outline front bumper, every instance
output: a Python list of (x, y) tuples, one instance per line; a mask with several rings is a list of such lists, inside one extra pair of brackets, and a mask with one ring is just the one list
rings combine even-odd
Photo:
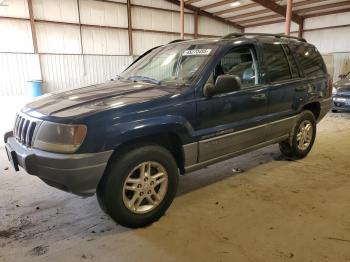
[(36, 149), (28, 148), (18, 143), (11, 133), (7, 133), (5, 136), (5, 142), (6, 150), (10, 160), (14, 165), (15, 169), (19, 166), (26, 170), (27, 173), (38, 177), (51, 186), (55, 187), (68, 192), (83, 196), (93, 195), (95, 192), (99, 181), (102, 176), (107, 165), (107, 163), (113, 151), (108, 151), (96, 153), (78, 154), (61, 154), (48, 152)]
[(335, 110), (350, 110), (350, 93), (347, 97), (343, 96), (334, 95), (333, 98), (333, 104), (332, 109)]

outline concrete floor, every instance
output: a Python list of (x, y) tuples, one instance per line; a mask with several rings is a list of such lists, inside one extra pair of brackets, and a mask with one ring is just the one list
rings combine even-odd
[(2, 149), (0, 156), (0, 261), (187, 261), (312, 261), (316, 262), (325, 261), (337, 262), (350, 260), (350, 114), (330, 114), (320, 123), (316, 142), (312, 151), (306, 159), (299, 161), (286, 161), (281, 156), (276, 145), (230, 160), (190, 174), (180, 179), (179, 192), (173, 204), (163, 218), (147, 228), (132, 230), (117, 225), (99, 210), (95, 197), (84, 199), (50, 188), (38, 179), (23, 173), (15, 174), (11, 168), (7, 170), (8, 163)]

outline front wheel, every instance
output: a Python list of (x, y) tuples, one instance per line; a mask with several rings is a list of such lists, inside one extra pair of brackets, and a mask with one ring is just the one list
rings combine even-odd
[(165, 212), (173, 201), (176, 193), (178, 182), (178, 170), (176, 162), (168, 150), (162, 147), (154, 145), (150, 145), (133, 149), (121, 156), (115, 159), (108, 168), (98, 188), (98, 198), (102, 208), (118, 223), (124, 226), (135, 228), (147, 225), (159, 219)]
[(301, 113), (293, 129), (291, 136), (288, 140), (284, 141), (279, 144), (280, 150), (282, 154), (289, 158), (300, 159), (305, 157), (311, 150), (315, 140), (316, 134), (316, 121), (314, 116), (311, 111), (306, 110)]

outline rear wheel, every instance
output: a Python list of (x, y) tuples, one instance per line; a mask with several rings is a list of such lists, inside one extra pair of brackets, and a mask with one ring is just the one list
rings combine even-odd
[(339, 111), (335, 109), (330, 110), (334, 113), (337, 113)]
[(280, 150), (286, 157), (298, 159), (304, 158), (308, 154), (312, 148), (316, 135), (316, 121), (314, 116), (311, 111), (305, 110), (307, 111), (302, 112), (295, 125), (292, 132), (291, 136), (288, 140), (284, 141), (279, 144)]
[(149, 224), (159, 219), (165, 212), (175, 197), (178, 181), (178, 169), (175, 161), (169, 151), (162, 147), (154, 145), (133, 149), (115, 160), (107, 170), (101, 183), (98, 188), (98, 197), (101, 208), (117, 222), (123, 226), (132, 227), (141, 227)]

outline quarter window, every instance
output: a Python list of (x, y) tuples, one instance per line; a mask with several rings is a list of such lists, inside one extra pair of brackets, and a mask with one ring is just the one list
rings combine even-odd
[(280, 43), (276, 43), (278, 44), (264, 44), (263, 46), (263, 50), (266, 66), (267, 64), (267, 69), (270, 82), (276, 82), (291, 79), (291, 74), (287, 58), (282, 47)]
[(315, 76), (324, 75), (326, 72), (323, 60), (317, 49), (311, 46), (298, 45), (300, 46), (295, 46), (295, 52), (297, 56), (297, 59), (306, 76)]

